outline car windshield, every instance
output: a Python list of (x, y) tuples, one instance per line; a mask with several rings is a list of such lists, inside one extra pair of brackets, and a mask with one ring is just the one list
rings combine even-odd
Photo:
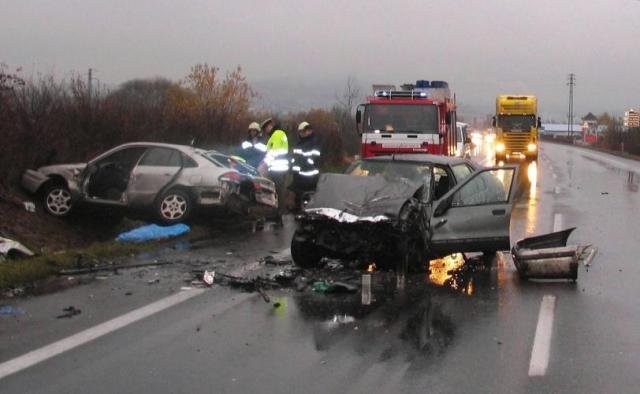
[(433, 105), (401, 104), (376, 104), (368, 106), (365, 112), (364, 126), (366, 131), (371, 132), (407, 132), (423, 134), (438, 134), (438, 116), (437, 107)]
[(259, 175), (256, 169), (243, 161), (243, 159), (232, 156), (230, 156), (214, 151), (208, 151), (203, 153), (203, 156), (210, 161), (217, 165), (237, 170), (239, 172), (244, 175), (259, 176)]
[(524, 131), (528, 132), (530, 128), (536, 126), (536, 120), (534, 115), (500, 115), (498, 118), (498, 126), (504, 130), (515, 131)]
[(425, 186), (424, 195), (428, 195), (429, 189), (431, 182), (431, 166), (426, 164), (419, 163), (392, 161), (366, 160), (354, 163), (347, 171), (346, 174), (357, 176), (382, 176), (390, 180), (403, 180)]

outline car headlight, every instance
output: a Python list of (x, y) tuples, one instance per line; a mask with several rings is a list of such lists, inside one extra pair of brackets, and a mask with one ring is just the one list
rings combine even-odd
[(497, 143), (495, 148), (496, 152), (500, 153), (505, 151), (505, 144), (501, 142)]
[(527, 147), (527, 148), (529, 152), (533, 152), (536, 151), (537, 147), (538, 146), (534, 143), (529, 143)]

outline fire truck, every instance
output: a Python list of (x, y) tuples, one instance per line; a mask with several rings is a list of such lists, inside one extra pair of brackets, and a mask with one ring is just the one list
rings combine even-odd
[(450, 156), (454, 156), (459, 149), (457, 142), (456, 123), (456, 111), (455, 96), (452, 96), (447, 82), (419, 80), (414, 84), (403, 84), (399, 90), (393, 85), (373, 85), (373, 95), (367, 98), (367, 102), (358, 106), (356, 113), (357, 132), (361, 135), (362, 147), (362, 158), (399, 153), (425, 153)]

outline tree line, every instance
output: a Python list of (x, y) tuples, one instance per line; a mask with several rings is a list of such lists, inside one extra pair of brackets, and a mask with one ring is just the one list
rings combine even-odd
[(356, 133), (352, 109), (359, 91), (353, 86), (353, 80), (349, 79), (346, 91), (336, 98), (336, 102), (331, 108), (312, 108), (307, 111), (275, 114), (251, 107), (257, 96), (239, 67), (231, 72), (223, 73), (219, 68), (206, 64), (195, 64), (184, 78), (174, 81), (164, 78), (136, 79), (125, 82), (113, 90), (88, 88), (86, 79), (79, 75), (61, 81), (50, 75), (42, 75), (29, 79), (22, 78), (19, 70), (12, 70), (0, 63), (0, 137), (3, 145), (0, 154), (0, 186), (13, 187), (25, 169), (53, 163), (83, 162), (108, 149), (122, 143), (136, 141), (150, 141), (183, 144), (193, 144), (198, 147), (218, 149), (231, 154), (245, 137), (248, 123), (274, 116), (287, 132), (292, 144), (297, 140), (296, 125), (303, 120), (310, 122), (323, 143), (324, 162), (327, 167), (340, 166), (359, 150), (359, 139)]

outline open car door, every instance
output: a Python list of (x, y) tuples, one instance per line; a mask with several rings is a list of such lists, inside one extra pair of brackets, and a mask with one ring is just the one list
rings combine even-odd
[(462, 252), (490, 252), (510, 249), (510, 220), (515, 189), (517, 172), (517, 166), (506, 166), (481, 169), (477, 171), (438, 200), (434, 202), (430, 222), (431, 240), (430, 244), (433, 254), (441, 256)]

